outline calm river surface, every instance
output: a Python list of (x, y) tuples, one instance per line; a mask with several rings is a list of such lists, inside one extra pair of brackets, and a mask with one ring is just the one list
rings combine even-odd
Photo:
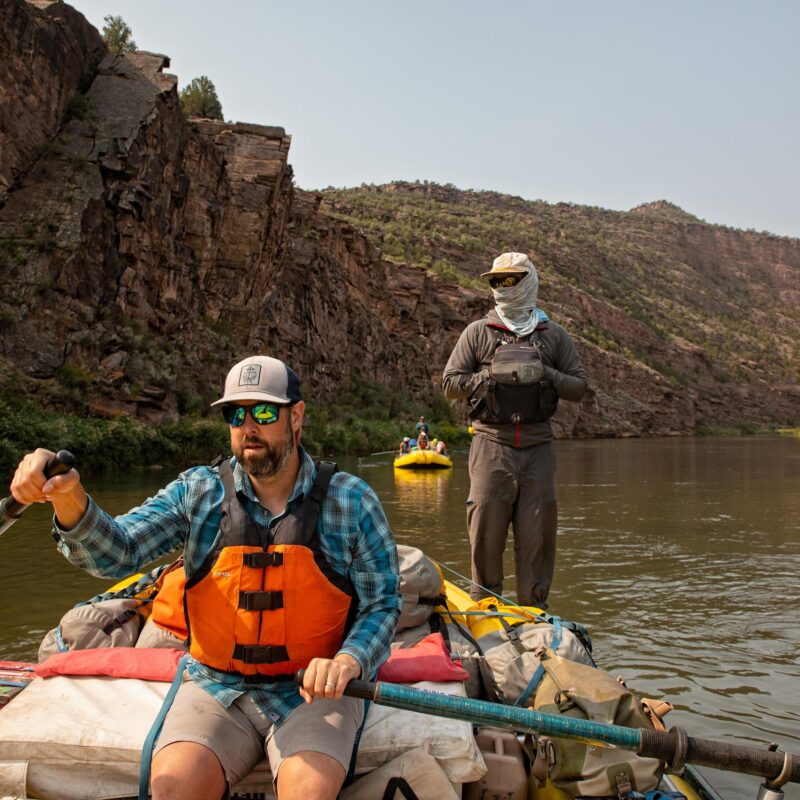
[[(800, 439), (758, 438), (605, 440), (556, 443), (560, 516), (556, 575), (549, 602), (553, 613), (584, 623), (592, 634), (597, 662), (646, 696), (668, 698), (677, 708), (667, 717), (668, 725), (682, 724), (691, 735), (750, 745), (775, 743), (800, 753)], [(0, 658), (34, 660), (40, 639), (68, 607), (104, 589), (110, 583), (81, 573), (58, 555), (48, 534), (49, 518), (44, 508), (32, 508), (0, 541)], [(379, 493), (398, 541), (420, 547), (456, 573), (468, 575), (469, 563), (464, 508), (468, 487), (465, 455), (457, 455), (454, 470), (426, 474), (394, 472), (390, 457), (341, 458), (341, 467), (364, 477)], [(88, 488), (103, 507), (115, 514), (128, 510), (175, 476), (167, 470), (135, 474), (125, 479), (89, 479)], [(727, 798), (756, 798), (757, 778), (710, 770), (704, 774)], [(790, 786), (785, 797), (800, 800), (800, 786)], [(514, 572), (509, 558), (506, 574)]]

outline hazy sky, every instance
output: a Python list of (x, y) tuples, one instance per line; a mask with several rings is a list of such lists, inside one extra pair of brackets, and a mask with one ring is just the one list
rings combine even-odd
[(800, 3), (795, 0), (672, 0), (668, 4), (625, 0), (558, 2), (515, 0), (493, 3), (475, 0), (337, 0), (229, 0), (225, 2), (202, 0), (75, 0), (72, 4), (100, 29), (106, 14), (121, 14), (131, 26), (139, 48), (168, 54), (182, 86), (203, 73), (214, 81), (227, 119), (282, 126), (293, 136), (290, 158), (298, 185), (308, 189), (417, 179), (499, 191), (551, 202), (565, 201), (624, 210), (642, 203), (663, 198), (710, 222), (800, 237), (800, 45)]

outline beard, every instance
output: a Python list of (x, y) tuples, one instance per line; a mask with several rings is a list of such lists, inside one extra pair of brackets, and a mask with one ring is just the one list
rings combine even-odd
[[(294, 431), (291, 424), (287, 424), (284, 440), (273, 445), (255, 436), (251, 436), (242, 441), (241, 446), (232, 448), (233, 453), (248, 475), (260, 479), (273, 477), (283, 470), (297, 448)], [(257, 444), (264, 447), (264, 451), (260, 454), (254, 455), (246, 454), (245, 447), (249, 444)]]

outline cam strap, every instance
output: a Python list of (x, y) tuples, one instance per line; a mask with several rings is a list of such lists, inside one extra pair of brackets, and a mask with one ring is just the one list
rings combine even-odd
[[(529, 699), (535, 692), (542, 680), (545, 674), (545, 669), (540, 660), (534, 673), (523, 691), (514, 703), (515, 706), (525, 707)], [(559, 617), (553, 617), (553, 625), (554, 629), (550, 649), (555, 653), (561, 643), (562, 629)]]
[(253, 611), (269, 611), (284, 608), (283, 592), (279, 591), (243, 591), (239, 593), (239, 600), (238, 607), (242, 609)]
[(233, 659), (241, 661), (247, 664), (268, 664), (279, 663), (289, 661), (289, 655), (285, 646), (273, 645), (246, 645), (236, 644), (232, 655)]
[(114, 631), (122, 627), (127, 622), (139, 613), (137, 609), (129, 609), (107, 623), (101, 629), (103, 633), (110, 636)]
[(259, 568), (263, 568), (275, 566), (282, 566), (284, 559), (284, 554), (281, 552), (250, 552), (243, 555), (243, 565), (248, 567)]

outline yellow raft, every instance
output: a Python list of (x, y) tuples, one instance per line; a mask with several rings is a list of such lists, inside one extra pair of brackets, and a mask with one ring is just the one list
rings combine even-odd
[(443, 469), (452, 468), (453, 464), (452, 459), (433, 450), (421, 450), (417, 449), (407, 454), (400, 455), (394, 459), (394, 468), (399, 469)]

